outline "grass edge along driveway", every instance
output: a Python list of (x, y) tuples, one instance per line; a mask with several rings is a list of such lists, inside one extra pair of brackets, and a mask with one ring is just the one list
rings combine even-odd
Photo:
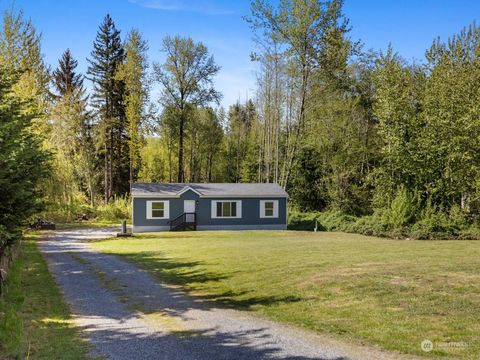
[[(321, 333), (328, 333), (345, 340), (378, 346), (403, 353), (436, 357), (480, 357), (480, 241), (416, 241), (394, 240), (339, 233), (316, 233), (285, 231), (217, 231), (211, 232), (150, 233), (127, 239), (116, 239), (96, 242), (91, 245), (97, 250), (121, 256), (150, 271), (162, 281), (181, 286), (200, 300), (215, 301), (221, 306), (257, 312), (271, 319), (295, 325)], [(420, 345), (423, 340), (431, 340), (435, 346), (431, 352), (423, 352)]]
[(0, 359), (88, 359), (88, 344), (80, 338), (77, 330), (73, 325), (68, 307), (63, 301), (62, 296), (37, 246), (38, 235), (28, 235), (21, 243), (18, 257), (11, 266), (3, 296), (0, 300)]

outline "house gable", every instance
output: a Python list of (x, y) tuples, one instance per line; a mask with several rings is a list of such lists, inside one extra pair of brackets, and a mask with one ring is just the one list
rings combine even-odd
[(182, 190), (177, 193), (177, 196), (180, 196), (185, 193), (189, 191), (191, 191), (197, 195), (199, 196), (203, 195), (201, 193), (189, 186), (185, 186)]

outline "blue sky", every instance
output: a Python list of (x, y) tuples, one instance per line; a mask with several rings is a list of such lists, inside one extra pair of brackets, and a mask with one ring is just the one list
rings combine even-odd
[[(226, 107), (239, 99), (243, 100), (255, 92), (255, 65), (250, 62), (249, 55), (254, 48), (251, 31), (241, 16), (249, 14), (249, 0), (36, 0), (15, 0), (16, 7), (22, 9), (43, 35), (43, 51), (47, 63), (54, 66), (64, 50), (68, 47), (79, 62), (79, 71), (86, 72), (88, 56), (98, 27), (106, 13), (110, 13), (123, 36), (132, 28), (138, 28), (150, 44), (149, 59), (161, 62), (165, 56), (159, 51), (162, 39), (166, 34), (190, 36), (196, 41), (203, 41), (222, 68), (216, 80), (216, 86), (224, 95), (222, 105)], [(461, 0), (346, 0), (344, 10), (352, 27), (351, 38), (362, 40), (366, 48), (385, 49), (390, 43), (404, 58), (422, 60), (425, 50), (436, 36), (445, 39), (480, 17), (480, 2)], [(3, 0), (0, 4), (4, 7), (10, 2)], [(159, 97), (156, 90), (152, 98)]]

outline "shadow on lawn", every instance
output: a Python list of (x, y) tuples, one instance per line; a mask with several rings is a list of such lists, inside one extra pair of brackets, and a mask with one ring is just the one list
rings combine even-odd
[(219, 274), (200, 270), (196, 267), (204, 265), (206, 263), (199, 261), (186, 261), (174, 260), (167, 258), (159, 258), (157, 252), (153, 257), (152, 253), (143, 252), (141, 253), (125, 253), (120, 256), (145, 269), (151, 271), (163, 281), (177, 285), (183, 285), (187, 286), (194, 283), (204, 283), (214, 281), (220, 281), (229, 277), (225, 274)]
[(217, 294), (195, 294), (193, 285), (203, 283), (218, 282), (229, 278), (230, 276), (225, 273), (220, 274), (218, 273), (205, 271), (198, 268), (207, 263), (200, 261), (186, 261), (174, 260), (163, 257), (159, 258), (157, 252), (153, 257), (151, 253), (145, 252), (141, 253), (127, 253), (121, 254), (121, 257), (126, 259), (134, 264), (152, 272), (154, 276), (164, 283), (174, 285), (179, 285), (195, 300), (206, 302), (213, 302), (220, 307), (244, 310), (248, 310), (257, 305), (271, 305), (279, 303), (289, 303), (302, 301), (301, 297), (291, 296), (249, 296), (250, 291), (228, 291)]

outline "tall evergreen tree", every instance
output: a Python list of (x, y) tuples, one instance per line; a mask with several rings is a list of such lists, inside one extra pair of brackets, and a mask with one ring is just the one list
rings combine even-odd
[(19, 98), (12, 90), (21, 78), (21, 74), (13, 71), (0, 60), (0, 111), (0, 186), (2, 190), (0, 194), (0, 247), (16, 240), (20, 232), (20, 226), (24, 226), (29, 217), (38, 212), (41, 206), (41, 195), (38, 184), (48, 175), (49, 170), (48, 153), (42, 149), (41, 139), (29, 130), (35, 117), (31, 112), (27, 111), (28, 103)]
[(98, 124), (100, 136), (98, 147), (101, 148), (100, 155), (103, 159), (104, 173), (104, 198), (106, 203), (115, 195), (123, 195), (129, 191), (129, 172), (127, 126), (124, 101), (125, 95), (125, 82), (116, 78), (117, 68), (122, 64), (125, 58), (125, 51), (120, 36), (120, 31), (116, 28), (111, 16), (107, 15), (98, 30), (89, 61), (88, 75), (94, 84), (93, 103), (98, 113)]
[(49, 97), (49, 70), (44, 61), (41, 48), (41, 36), (36, 30), (31, 20), (25, 18), (23, 12), (12, 9), (4, 12), (0, 35), (0, 84), (1, 90), (0, 151), (0, 184), (5, 192), (0, 200), (0, 216), (3, 222), (0, 227), (5, 226), (8, 232), (24, 222), (27, 218), (35, 213), (40, 203), (40, 192), (45, 193), (45, 188), (39, 189), (40, 183), (49, 176), (49, 166), (45, 149), (52, 148), (47, 140), (51, 130), (47, 115)]
[(83, 89), (83, 78), (81, 74), (75, 73), (75, 69), (79, 63), (72, 57), (70, 50), (68, 48), (63, 54), (61, 59), (59, 60), (59, 64), (58, 68), (53, 71), (52, 76), (54, 85), (57, 91), (59, 96), (64, 96), (65, 94), (74, 92), (76, 90)]
[(68, 48), (60, 58), (58, 68), (53, 71), (52, 81), (56, 91), (51, 113), (51, 124), (53, 130), (50, 142), (54, 148), (56, 154), (55, 158), (56, 164), (52, 185), (62, 200), (70, 201), (80, 191), (88, 196), (89, 202), (93, 204), (96, 191), (96, 167), (94, 145), (92, 129), (92, 115), (87, 106), (88, 100), (83, 83), (83, 75), (76, 72), (77, 62), (72, 56)]
[(48, 134), (49, 128), (46, 116), (49, 98), (48, 86), (50, 79), (48, 66), (45, 63), (41, 49), (41, 36), (36, 30), (31, 20), (26, 19), (22, 11), (13, 11), (5, 11), (3, 18), (2, 31), (0, 31), (0, 57), (1, 61), (11, 73), (17, 74), (17, 79), (12, 86), (12, 89), (18, 98), (29, 102), (28, 106), (24, 107), (23, 111), (29, 112), (34, 118), (32, 122), (31, 130), (38, 134)]

